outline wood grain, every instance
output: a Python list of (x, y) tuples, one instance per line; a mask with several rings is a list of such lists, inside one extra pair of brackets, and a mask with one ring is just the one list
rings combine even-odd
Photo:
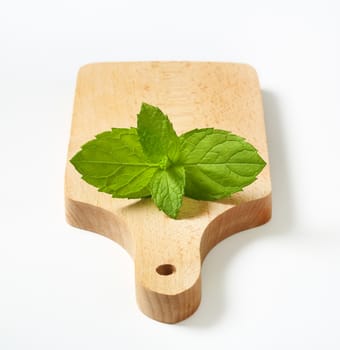
[(67, 221), (73, 226), (99, 233), (119, 243), (134, 258), (137, 303), (146, 315), (161, 322), (174, 323), (187, 318), (198, 308), (201, 297), (201, 267), (204, 258), (215, 245), (232, 234), (267, 222), (271, 216), (271, 188), (266, 138), (261, 94), (257, 74), (253, 68), (245, 64), (194, 62), (124, 62), (90, 64), (81, 68), (78, 75), (68, 155), (68, 160), (80, 149), (81, 145), (99, 133), (114, 127), (128, 127), (136, 125), (136, 117), (142, 101), (158, 106), (170, 117), (176, 130), (180, 134), (194, 128), (214, 127), (230, 131), (244, 137), (257, 148), (268, 164), (254, 183), (230, 198), (214, 202), (197, 201), (185, 198), (177, 221), (169, 218), (157, 209), (150, 199), (137, 200), (115, 199), (84, 182), (71, 164), (67, 161), (65, 179), (65, 201)]

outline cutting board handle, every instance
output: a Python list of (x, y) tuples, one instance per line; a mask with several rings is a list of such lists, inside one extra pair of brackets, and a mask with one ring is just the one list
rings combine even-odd
[[(201, 296), (201, 279), (200, 276), (191, 287), (180, 293), (174, 295), (161, 293), (151, 290), (143, 285), (137, 278), (136, 281), (136, 296), (138, 305), (143, 313), (151, 318), (164, 323), (175, 323), (187, 318), (194, 313), (200, 304)], [(163, 268), (167, 270), (168, 266)], [(166, 276), (162, 277), (166, 279)]]

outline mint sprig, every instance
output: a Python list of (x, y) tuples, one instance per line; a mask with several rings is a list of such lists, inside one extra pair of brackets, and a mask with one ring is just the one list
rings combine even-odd
[(192, 130), (178, 137), (169, 119), (159, 108), (143, 103), (138, 115), (137, 128), (114, 128), (110, 131), (103, 132), (82, 146), (80, 150), (70, 161), (81, 175), (83, 180), (96, 187), (102, 192), (110, 193), (114, 198), (141, 198), (151, 196), (157, 207), (172, 218), (176, 218), (181, 207), (183, 195), (199, 200), (215, 200), (229, 196), (255, 181), (257, 176), (262, 170), (266, 164), (254, 147), (242, 138), (227, 131), (210, 128)]

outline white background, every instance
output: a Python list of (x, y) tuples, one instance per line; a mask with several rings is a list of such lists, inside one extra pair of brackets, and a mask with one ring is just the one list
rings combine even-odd
[[(340, 349), (340, 252), (339, 196), (340, 82), (340, 9), (337, 1), (176, 1), (37, 1), (2, 1), (0, 5), (0, 185), (0, 349), (159, 349), (309, 349)], [(192, 317), (176, 325), (161, 324), (144, 316), (135, 304), (133, 264), (126, 252), (114, 243), (100, 236), (70, 227), (64, 221), (63, 192), (63, 176), (70, 125), (76, 74), (81, 65), (91, 62), (119, 60), (195, 60), (245, 62), (257, 68), (263, 92), (273, 183), (273, 219), (269, 224), (237, 235), (219, 244), (206, 259), (203, 270), (203, 298), (200, 308)]]

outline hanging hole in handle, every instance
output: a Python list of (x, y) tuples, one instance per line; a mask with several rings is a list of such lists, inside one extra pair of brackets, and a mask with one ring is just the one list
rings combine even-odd
[(160, 275), (166, 276), (169, 275), (173, 274), (176, 270), (175, 266), (170, 264), (161, 264), (163, 265), (159, 265), (156, 269), (156, 272)]

